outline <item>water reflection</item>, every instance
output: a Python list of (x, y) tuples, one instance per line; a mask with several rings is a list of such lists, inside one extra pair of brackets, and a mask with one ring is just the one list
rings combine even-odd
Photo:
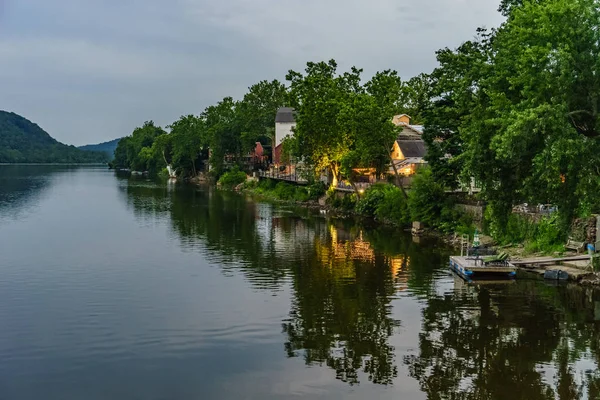
[(53, 166), (49, 165), (42, 168), (38, 166), (20, 165), (0, 165), (0, 215), (6, 218), (16, 218), (21, 213), (37, 204), (44, 194), (47, 189), (51, 187), (52, 180), (55, 175), (69, 171), (72, 167), (60, 166)]
[[(175, 238), (186, 251), (209, 249), (214, 262), (226, 273), (242, 273), (253, 287), (276, 292), (289, 284), (293, 293), (289, 316), (280, 324), (285, 337), (284, 350), (288, 357), (303, 359), (306, 364), (328, 366), (337, 378), (352, 385), (367, 381), (384, 385), (396, 383), (401, 369), (417, 381), (428, 399), (559, 399), (600, 398), (600, 374), (597, 370), (600, 352), (600, 296), (592, 290), (578, 287), (550, 287), (539, 281), (520, 280), (513, 284), (465, 285), (461, 280), (450, 278), (446, 266), (448, 252), (433, 244), (415, 243), (406, 234), (379, 228), (366, 228), (351, 221), (326, 220), (306, 210), (291, 210), (253, 201), (237, 194), (209, 190), (129, 182), (121, 186), (122, 194), (139, 220), (149, 222), (158, 218), (167, 218)], [(400, 353), (393, 344), (403, 340), (403, 326), (421, 326), (415, 353)], [(418, 303), (421, 310), (419, 320), (394, 317), (409, 302)]]
[[(533, 281), (510, 285), (497, 285), (467, 286), (457, 279), (457, 289), (447, 295), (430, 297), (423, 311), (423, 321), (418, 356), (407, 356), (404, 361), (409, 367), (411, 376), (419, 381), (422, 389), (432, 399), (460, 398), (465, 399), (507, 399), (512, 398), (543, 399), (562, 399), (597, 398), (600, 376), (596, 370), (598, 363), (599, 325), (585, 311), (589, 303), (581, 297), (594, 295), (592, 290), (576, 287), (555, 289)], [(587, 367), (573, 368), (576, 361), (588, 358)]]
[(395, 290), (391, 259), (374, 251), (368, 242), (363, 241), (361, 232), (353, 238), (351, 233), (330, 224), (328, 234), (316, 239), (311, 261), (293, 269), (295, 298), (289, 319), (283, 323), (283, 331), (287, 334), (286, 351), (289, 357), (302, 356), (307, 364), (324, 364), (335, 370), (337, 378), (351, 384), (359, 383), (359, 371), (365, 372), (373, 383), (389, 384), (397, 374), (393, 347), (389, 343), (389, 339), (401, 322), (390, 317), (391, 300)]
[(287, 357), (302, 357), (308, 365), (326, 365), (333, 369), (340, 380), (353, 384), (359, 383), (361, 371), (373, 383), (390, 384), (397, 375), (394, 347), (388, 341), (402, 322), (391, 317), (391, 302), (396, 291), (406, 289), (409, 280), (410, 248), (415, 248), (407, 236), (374, 231), (369, 236), (357, 225), (327, 221), (306, 210), (291, 210), (253, 201), (235, 194), (185, 188), (174, 191), (144, 183), (134, 183), (123, 187), (128, 203), (140, 219), (153, 218), (162, 213), (169, 215), (173, 231), (177, 233), (183, 247), (191, 250), (205, 247), (213, 251), (225, 272), (231, 269), (242, 271), (254, 286), (264, 289), (276, 290), (286, 282), (291, 281), (294, 299), (288, 319), (282, 322), (282, 329), (287, 338), (284, 346)]

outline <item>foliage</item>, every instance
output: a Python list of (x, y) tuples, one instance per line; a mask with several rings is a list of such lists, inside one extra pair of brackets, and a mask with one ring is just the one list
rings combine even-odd
[(277, 200), (300, 202), (315, 201), (319, 199), (323, 194), (325, 190), (322, 184), (316, 184), (306, 187), (292, 184), (285, 182), (280, 182), (270, 179), (262, 179), (254, 188), (252, 184), (244, 187), (254, 193)]
[(247, 178), (247, 176), (245, 172), (239, 170), (237, 166), (230, 170), (226, 172), (219, 178), (218, 183), (221, 186), (227, 188), (232, 188), (245, 182)]
[(564, 251), (564, 244), (567, 238), (566, 232), (561, 225), (561, 220), (558, 214), (554, 214), (543, 218), (536, 222), (530, 217), (517, 214), (511, 214), (508, 219), (505, 227), (499, 227), (493, 219), (493, 212), (488, 212), (485, 217), (490, 220), (489, 229), (491, 235), (501, 244), (525, 244), (526, 251), (531, 252), (539, 252), (548, 253)]
[(155, 142), (157, 146), (156, 151), (162, 152), (166, 162), (182, 176), (196, 176), (199, 168), (204, 165), (208, 158), (208, 150), (209, 140), (206, 126), (203, 119), (193, 115), (181, 116), (180, 119), (169, 126), (171, 131), (167, 138)]
[(107, 155), (108, 159), (112, 160), (114, 156), (114, 153), (119, 142), (121, 138), (115, 139), (110, 141), (97, 144), (93, 144), (81, 146), (77, 148), (84, 151), (88, 151), (101, 152)]
[(358, 201), (356, 194), (346, 194), (341, 197), (336, 196), (332, 196), (328, 197), (327, 202), (328, 205), (335, 209), (341, 210), (347, 212), (351, 212), (355, 210), (357, 205)]
[(402, 85), (396, 72), (386, 71), (376, 74), (366, 85), (361, 85), (361, 70), (353, 66), (348, 73), (338, 74), (335, 59), (328, 62), (308, 63), (304, 74), (293, 71), (288, 72), (287, 79), (290, 83), (290, 100), (295, 107), (297, 124), (294, 137), (295, 145), (287, 146), (298, 151), (295, 155), (304, 159), (318, 171), (328, 169), (334, 178), (333, 185), (343, 176), (353, 181), (353, 170), (357, 168), (374, 168), (376, 175), (387, 171), (390, 159), (390, 150), (396, 135), (395, 128), (391, 121), (392, 113), (400, 109)]
[(600, 123), (598, 113), (600, 82), (599, 78), (600, 32), (597, 27), (600, 22), (600, 10), (594, 0), (504, 0), (499, 8), (508, 18), (498, 29), (491, 31), (479, 30), (476, 40), (464, 43), (455, 51), (445, 49), (437, 53), (440, 66), (432, 75), (434, 81), (433, 102), (426, 119), (426, 139), (430, 145), (429, 160), (436, 177), (450, 186), (458, 181), (474, 178), (481, 183), (484, 198), (492, 205), (493, 217), (499, 227), (506, 227), (513, 205), (521, 202), (555, 204), (561, 211), (561, 225), (566, 228), (574, 216), (600, 210), (597, 194), (600, 190)]
[(155, 141), (160, 137), (166, 133), (163, 129), (155, 125), (153, 121), (146, 121), (143, 126), (135, 129), (131, 136), (124, 137), (119, 142), (115, 151), (115, 157), (112, 164), (116, 168), (121, 168), (130, 169), (136, 171), (148, 171), (153, 174), (156, 174), (166, 166), (166, 162), (161, 158), (157, 157), (153, 147)]
[(311, 198), (314, 199), (318, 199), (325, 195), (326, 193), (326, 186), (323, 182), (319, 181), (316, 182), (308, 186), (308, 194), (309, 192)]
[(366, 216), (371, 217), (375, 217), (376, 212), (379, 206), (383, 201), (385, 197), (385, 193), (386, 187), (383, 185), (373, 185), (366, 191), (362, 197), (358, 202), (356, 208), (357, 213)]
[(204, 119), (206, 125), (209, 141), (209, 145), (211, 152), (209, 161), (211, 166), (211, 171), (215, 176), (219, 176), (225, 171), (225, 156), (229, 154), (240, 157), (242, 151), (241, 138), (242, 126), (238, 111), (239, 111), (238, 104), (232, 97), (226, 97), (215, 105), (207, 107), (200, 117)]
[(103, 163), (108, 161), (108, 156), (102, 152), (85, 152), (73, 146), (69, 146), (58, 142), (36, 124), (14, 113), (0, 111), (0, 163)]
[(390, 222), (400, 226), (407, 225), (411, 223), (406, 197), (400, 189), (394, 186), (388, 186), (389, 189), (385, 191), (383, 200), (376, 209), (375, 214), (378, 220)]
[(433, 227), (441, 227), (447, 222), (451, 222), (454, 216), (452, 212), (454, 206), (448, 196), (446, 195), (444, 187), (435, 179), (430, 168), (421, 168), (415, 176), (412, 185), (408, 198), (408, 205), (411, 217), (413, 221), (419, 221)]
[(356, 212), (362, 215), (374, 218), (383, 221), (401, 226), (406, 225), (410, 223), (410, 215), (408, 210), (407, 201), (401, 189), (393, 185), (387, 184), (378, 184), (370, 187), (359, 200), (356, 206)]
[(242, 122), (241, 143), (242, 147), (245, 151), (249, 151), (253, 149), (257, 141), (265, 145), (272, 146), (274, 142), (274, 129), (277, 110), (287, 104), (288, 96), (287, 90), (284, 84), (276, 80), (270, 82), (265, 80), (251, 86), (239, 104), (239, 115)]

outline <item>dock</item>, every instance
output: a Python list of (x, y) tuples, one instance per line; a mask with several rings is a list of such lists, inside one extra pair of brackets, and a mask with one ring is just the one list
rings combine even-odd
[(579, 281), (584, 277), (589, 275), (593, 272), (589, 265), (591, 258), (589, 255), (578, 255), (576, 256), (568, 256), (559, 258), (547, 257), (538, 257), (511, 261), (510, 263), (521, 270), (538, 274), (545, 277), (548, 272), (555, 271), (565, 273), (569, 281)]
[(518, 260), (511, 261), (511, 264), (516, 266), (521, 265), (536, 265), (553, 264), (562, 262), (577, 261), (590, 261), (591, 257), (588, 255), (580, 255), (578, 256), (572, 256), (559, 258), (547, 257), (540, 257)]
[(492, 277), (503, 278), (512, 278), (516, 275), (517, 267), (508, 263), (501, 265), (484, 265), (482, 259), (469, 256), (450, 256), (450, 267), (462, 277), (468, 280), (475, 279), (479, 277), (484, 277), (488, 278)]

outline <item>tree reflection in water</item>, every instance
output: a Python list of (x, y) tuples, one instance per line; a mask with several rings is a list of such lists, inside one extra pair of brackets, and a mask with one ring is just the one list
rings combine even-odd
[(597, 398), (599, 377), (595, 370), (577, 376), (572, 364), (581, 357), (586, 349), (593, 349), (597, 366), (598, 322), (581, 321), (574, 336), (565, 328), (581, 315), (581, 304), (573, 304), (574, 299), (583, 289), (577, 287), (557, 289), (561, 296), (556, 297), (557, 288), (548, 288), (542, 283), (530, 281), (506, 286), (464, 287), (449, 294), (430, 298), (423, 312), (423, 321), (418, 356), (406, 356), (404, 360), (412, 376), (417, 379), (429, 399), (564, 399)]
[(395, 290), (390, 259), (374, 252), (368, 243), (360, 238), (342, 240), (338, 237), (341, 230), (330, 225), (330, 234), (315, 239), (314, 254), (310, 262), (293, 270), (295, 299), (290, 314), (290, 319), (282, 325), (288, 339), (285, 345), (288, 356), (293, 357), (302, 353), (307, 364), (325, 364), (335, 370), (338, 378), (351, 384), (358, 383), (360, 369), (367, 374), (369, 380), (375, 383), (390, 384), (397, 375), (397, 368), (394, 363), (394, 349), (389, 343), (389, 339), (401, 322), (390, 318), (390, 302)]
[[(447, 253), (437, 245), (417, 244), (404, 234), (379, 228), (366, 229), (351, 221), (328, 221), (302, 209), (293, 211), (255, 202), (238, 194), (160, 186), (142, 182), (122, 185), (127, 201), (140, 221), (151, 222), (165, 217), (185, 251), (204, 250), (225, 273), (242, 273), (252, 286), (275, 294), (290, 285), (293, 296), (289, 317), (282, 322), (285, 353), (290, 357), (302, 357), (307, 365), (324, 365), (334, 370), (338, 379), (353, 385), (368, 380), (376, 384), (391, 385), (400, 372), (397, 363), (401, 361), (429, 399), (600, 399), (600, 374), (595, 370), (600, 361), (600, 298), (597, 293), (578, 287), (549, 287), (541, 282), (521, 280), (511, 285), (466, 286), (457, 278), (454, 289), (441, 291), (439, 285), (448, 286)], [(391, 337), (400, 335), (400, 321), (392, 317), (392, 304), (402, 290), (402, 301), (418, 301), (422, 306), (421, 321), (403, 321), (421, 325), (417, 355), (399, 354), (390, 343)]]

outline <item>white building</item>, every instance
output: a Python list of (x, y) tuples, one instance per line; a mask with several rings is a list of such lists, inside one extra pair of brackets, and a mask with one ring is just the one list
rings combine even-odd
[(296, 125), (293, 108), (283, 107), (277, 111), (275, 122), (275, 144), (273, 156), (273, 160), (275, 164), (279, 164), (282, 150), (281, 146), (285, 138), (289, 136), (293, 136)]
[(279, 146), (287, 136), (293, 136), (293, 130), (296, 126), (294, 115), (294, 108), (284, 107), (278, 110), (276, 115), (275, 126), (275, 133), (276, 141), (275, 146)]

